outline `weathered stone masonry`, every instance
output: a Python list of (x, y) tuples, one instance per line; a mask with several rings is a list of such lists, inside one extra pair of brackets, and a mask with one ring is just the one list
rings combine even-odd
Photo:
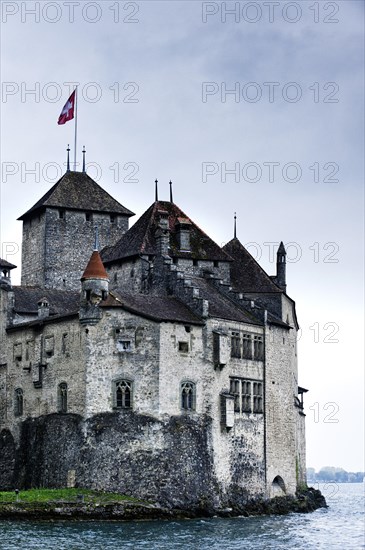
[(235, 238), (221, 250), (174, 202), (156, 201), (128, 231), (130, 211), (113, 199), (84, 173), (67, 172), (58, 183), (23, 216), (23, 258), (21, 287), (11, 287), (10, 270), (16, 267), (1, 260), (0, 463), (0, 488), (76, 485), (120, 492), (175, 507), (198, 509), (243, 508), (246, 502), (284, 494), (291, 495), (305, 482), (304, 388), (298, 388), (296, 345), (297, 322), (294, 302), (286, 295), (285, 248), (279, 246), (277, 275), (269, 277)]

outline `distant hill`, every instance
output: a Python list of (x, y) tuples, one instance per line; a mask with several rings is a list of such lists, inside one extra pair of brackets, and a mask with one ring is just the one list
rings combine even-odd
[(317, 473), (314, 468), (307, 468), (307, 480), (309, 483), (318, 482), (326, 482), (349, 483), (359, 483), (363, 482), (365, 474), (364, 472), (349, 472), (341, 468), (337, 467), (326, 466), (321, 468)]

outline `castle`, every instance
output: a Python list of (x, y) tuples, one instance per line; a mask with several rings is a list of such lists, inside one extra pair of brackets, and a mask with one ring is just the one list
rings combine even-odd
[(10, 277), (14, 264), (0, 260), (1, 317), (0, 390), (0, 488), (78, 486), (119, 492), (180, 507), (219, 507), (282, 495), (294, 495), (297, 488), (305, 484), (305, 445), (303, 395), (306, 390), (298, 385), (296, 332), (298, 328), (294, 301), (286, 293), (286, 253), (282, 242), (278, 248), (276, 274), (269, 277), (236, 237), (221, 248), (173, 202), (171, 185), (169, 202), (158, 200), (156, 183), (156, 200), (129, 230), (129, 218), (134, 214), (103, 190), (87, 173), (67, 170), (58, 182), (19, 219), (23, 222), (21, 286), (12, 286)]

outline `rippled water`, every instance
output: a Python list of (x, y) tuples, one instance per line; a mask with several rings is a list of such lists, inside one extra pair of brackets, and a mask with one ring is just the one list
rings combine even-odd
[(265, 550), (269, 549), (282, 550), (356, 550), (365, 548), (364, 537), (364, 484), (331, 484), (319, 486), (331, 508), (318, 510), (310, 514), (291, 514), (287, 516), (279, 516), (244, 518), (173, 521), (109, 522), (66, 522), (0, 521), (0, 550), (81, 550), (130, 549), (167, 550), (178, 549), (217, 550), (254, 549)]

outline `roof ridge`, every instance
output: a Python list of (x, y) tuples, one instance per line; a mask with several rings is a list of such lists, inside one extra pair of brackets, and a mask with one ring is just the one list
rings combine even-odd
[(17, 219), (22, 220), (47, 207), (54, 208), (63, 208), (73, 210), (78, 210), (96, 212), (106, 212), (124, 215), (129, 217), (135, 214), (125, 207), (85, 172), (67, 171), (61, 177), (31, 208)]

